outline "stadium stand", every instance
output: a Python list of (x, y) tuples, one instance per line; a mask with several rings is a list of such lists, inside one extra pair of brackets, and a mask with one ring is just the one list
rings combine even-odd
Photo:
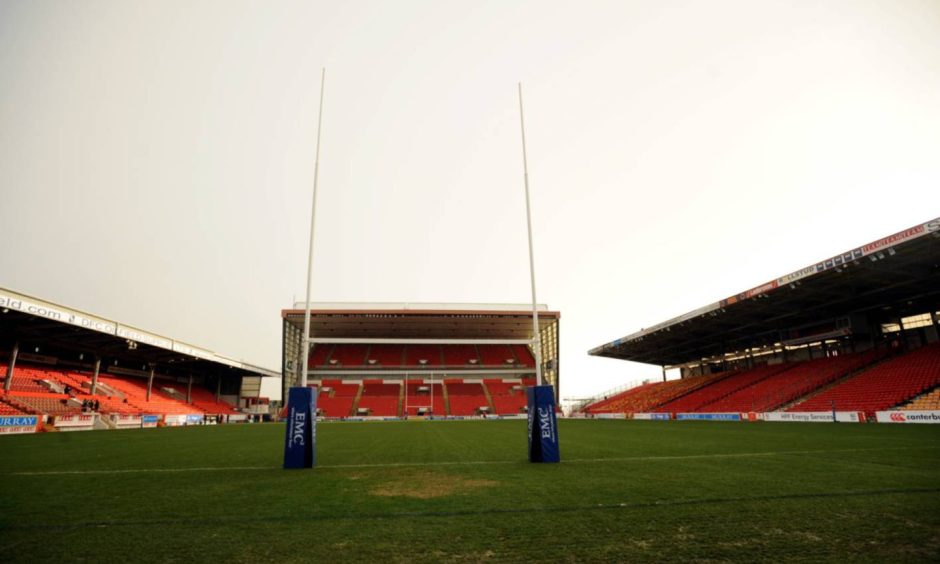
[(0, 416), (14, 416), (30, 414), (30, 412), (19, 408), (8, 402), (6, 397), (2, 390), (0, 390)]
[(461, 380), (453, 380), (445, 380), (446, 393), (449, 401), (449, 411), (448, 415), (463, 416), (476, 415), (480, 413), (481, 408), (491, 410), (481, 383), (466, 383)]
[(197, 414), (232, 415), (241, 413), (225, 401), (217, 401), (214, 394), (203, 388), (192, 387), (192, 404), (186, 403), (184, 394), (168, 392), (168, 388), (159, 389), (156, 383), (152, 392), (150, 401), (146, 401), (146, 384), (143, 380), (106, 374), (99, 375), (97, 394), (91, 395), (91, 375), (69, 370), (25, 365), (18, 365), (9, 393), (4, 396), (6, 402), (25, 412), (46, 415), (60, 415), (82, 413), (82, 401), (97, 401), (101, 414), (152, 414), (156, 415), (177, 414)]
[[(657, 411), (683, 412), (824, 411), (871, 412), (909, 404), (920, 394), (925, 398), (916, 405), (934, 405), (926, 394), (937, 386), (935, 351), (940, 337), (940, 269), (936, 268), (940, 238), (940, 217), (827, 257), (819, 257), (808, 265), (688, 312), (594, 347), (588, 354), (658, 366), (665, 374), (678, 371), (681, 381), (701, 381), (701, 375), (740, 371), (689, 393), (666, 394), (670, 387), (686, 384), (650, 384), (625, 391), (617, 390), (576, 401), (576, 409), (587, 413), (650, 411), (649, 397), (658, 394), (675, 396), (653, 407)], [(783, 368), (742, 369), (757, 360)], [(899, 351), (912, 351), (899, 357)]]
[(535, 358), (529, 347), (524, 345), (512, 345), (511, 348), (518, 364), (525, 367), (535, 367)]
[(515, 360), (512, 349), (507, 345), (477, 345), (480, 356), (482, 365), (487, 366), (505, 366), (514, 364)]
[(226, 402), (222, 401), (217, 401), (214, 394), (203, 388), (193, 387), (191, 394), (192, 401), (191, 405), (208, 414), (216, 414), (229, 415), (238, 414), (239, 412)]
[(855, 375), (801, 402), (787, 410), (800, 412), (837, 410), (846, 411), (864, 411), (868, 417), (873, 417), (875, 411), (885, 410), (903, 403), (937, 386), (940, 382), (940, 344), (933, 344), (885, 361)]
[(357, 411), (373, 416), (383, 416), (394, 417), (399, 414), (399, 408), (401, 389), (401, 384), (396, 384), (385, 383), (381, 380), (364, 380)]
[(880, 358), (881, 353), (872, 351), (863, 353), (835, 356), (786, 365), (784, 370), (754, 383), (702, 407), (699, 411), (722, 412), (751, 412), (772, 411), (868, 365)]
[(329, 360), (329, 365), (337, 364), (343, 366), (360, 366), (365, 365), (368, 352), (368, 347), (363, 345), (355, 344), (336, 344), (333, 349), (332, 354)]
[(431, 383), (420, 380), (409, 380), (407, 384), (407, 415), (412, 416), (432, 414), (439, 414), (441, 415), (446, 413), (445, 401), (442, 383), (440, 382)]
[(940, 388), (934, 388), (934, 389), (913, 399), (898, 408), (902, 410), (940, 410)]
[[(429, 415), (433, 399), (433, 417), (462, 417), (501, 414), (517, 417), (524, 413), (526, 394), (516, 386), (534, 384), (537, 365), (528, 344), (534, 331), (531, 305), (505, 304), (325, 303), (311, 306), (309, 321), (301, 303), (291, 310), (282, 310), (283, 330), (282, 393), (287, 394), (290, 387), (314, 383), (319, 386), (320, 417), (409, 417)], [(559, 389), (559, 313), (539, 305), (538, 327), (543, 345), (542, 382)], [(303, 335), (305, 330), (314, 338), (306, 382), (297, 367), (304, 357)], [(318, 344), (317, 340), (329, 340), (328, 344)], [(492, 390), (483, 383), (492, 382)]]
[(628, 413), (651, 412), (661, 405), (691, 392), (697, 389), (727, 377), (730, 373), (702, 376), (662, 382), (645, 384), (625, 391), (595, 403), (586, 408), (586, 413)]
[(768, 366), (764, 365), (750, 370), (736, 373), (711, 383), (688, 394), (658, 407), (653, 411), (672, 413), (715, 411), (710, 404), (748, 386), (750, 386), (787, 369), (789, 365), (776, 365)]
[(334, 346), (329, 344), (324, 344), (322, 345), (318, 345), (313, 348), (311, 356), (310, 355), (308, 366), (310, 367), (327, 365), (333, 350)]
[[(49, 391), (49, 387), (41, 384), (41, 381), (49, 378), (48, 374), (46, 370), (25, 366), (19, 366), (15, 372), (11, 385), (11, 391), (43, 393)], [(4, 377), (1, 381), (5, 381), (6, 377), (6, 370), (3, 371)]]
[(57, 415), (61, 415), (81, 413), (82, 411), (80, 402), (76, 404), (70, 403), (70, 396), (62, 394), (31, 392), (20, 392), (6, 396), (8, 401), (20, 409), (34, 414)]
[(146, 384), (142, 381), (105, 376), (98, 376), (100, 381), (123, 393), (125, 397), (124, 402), (128, 404), (142, 414), (173, 414), (180, 415), (205, 413), (202, 410), (179, 401), (156, 389), (152, 389), (150, 401), (146, 400)]
[(451, 367), (461, 367), (480, 362), (480, 358), (474, 345), (445, 345), (443, 347), (444, 365)]
[(406, 347), (404, 365), (413, 367), (420, 366), (439, 366), (443, 364), (443, 356), (442, 347), (438, 345), (410, 345)]
[(346, 417), (351, 415), (352, 408), (355, 400), (358, 396), (360, 388), (360, 383), (348, 384), (344, 383), (340, 380), (323, 380), (319, 390), (317, 408), (321, 415), (328, 417)]
[(366, 362), (370, 365), (378, 365), (386, 367), (396, 367), (403, 365), (404, 353), (404, 348), (402, 345), (386, 344), (378, 344), (370, 347)]
[(525, 391), (520, 381), (508, 382), (496, 379), (485, 379), (483, 383), (489, 394), (492, 400), (493, 407), (497, 415), (514, 414), (524, 413), (527, 404)]
[[(228, 421), (243, 421), (270, 414), (260, 407), (269, 405), (269, 401), (259, 402), (263, 376), (273, 376), (277, 373), (213, 351), (102, 317), (11, 290), (0, 288), (0, 358), (0, 384), (4, 389), (3, 404), (42, 417), (45, 423), (51, 422), (50, 416), (94, 412), (104, 415), (156, 415), (139, 424), (149, 426), (159, 424), (161, 415), (210, 415), (199, 422), (218, 421), (214, 415), (228, 415)], [(80, 418), (74, 421), (92, 421), (99, 430), (132, 423), (110, 425), (116, 418)], [(245, 405), (256, 399), (252, 413), (244, 413), (223, 400)], [(185, 416), (162, 421), (171, 425), (196, 421)], [(100, 370), (98, 384), (93, 395), (91, 382), (95, 370)], [(193, 396), (191, 405), (185, 392), (191, 387)], [(149, 402), (146, 387), (153, 382)], [(137, 417), (123, 417), (120, 421), (131, 421)], [(8, 370), (12, 371), (12, 378), (6, 382)]]

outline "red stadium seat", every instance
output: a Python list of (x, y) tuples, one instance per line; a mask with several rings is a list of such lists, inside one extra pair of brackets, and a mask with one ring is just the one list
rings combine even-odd
[(343, 366), (362, 366), (366, 364), (366, 358), (368, 351), (368, 347), (364, 345), (354, 344), (338, 344), (334, 346), (329, 362), (330, 366), (336, 365)]
[(410, 345), (406, 347), (404, 364), (407, 366), (439, 366), (443, 363), (442, 358), (443, 354), (441, 345)]
[(515, 357), (512, 350), (508, 345), (477, 345), (480, 356), (482, 365), (490, 367), (503, 366), (510, 366), (515, 364)]
[(366, 380), (364, 383), (358, 406), (359, 410), (367, 409), (370, 416), (383, 416), (394, 417), (399, 415), (399, 408), (401, 389), (401, 384), (390, 384), (379, 381)]
[[(98, 401), (100, 413), (169, 415), (176, 414), (212, 414), (230, 415), (240, 413), (225, 401), (217, 401), (210, 391), (195, 385), (192, 390), (193, 404), (186, 403), (185, 396), (179, 391), (176, 398), (170, 392), (161, 390), (167, 386), (159, 381), (154, 383), (150, 400), (146, 400), (146, 381), (140, 378), (122, 377), (106, 374), (99, 375), (99, 387), (96, 394), (91, 394), (91, 375), (66, 369), (17, 365), (11, 392), (5, 396), (6, 403), (21, 410), (48, 415), (82, 413), (82, 400)], [(69, 394), (58, 393), (65, 390), (68, 385)]]
[(772, 411), (873, 362), (880, 357), (880, 353), (868, 352), (864, 353), (843, 355), (791, 364), (787, 370), (773, 375), (741, 389), (702, 407), (699, 411), (724, 412), (755, 412)]
[(403, 365), (404, 357), (404, 346), (391, 344), (378, 344), (370, 346), (366, 362), (369, 365), (376, 365), (386, 367), (398, 367)]
[(445, 380), (445, 386), (447, 391), (449, 407), (449, 415), (462, 416), (478, 415), (481, 408), (489, 408), (489, 404), (481, 383), (464, 383), (461, 381)]
[(940, 385), (940, 342), (885, 361), (811, 397), (787, 410), (803, 412), (836, 410), (841, 411), (864, 411), (870, 418), (877, 411), (889, 409)]
[(525, 390), (520, 381), (507, 381), (495, 379), (485, 379), (484, 384), (492, 399), (494, 409), (497, 415), (503, 415), (523, 413), (527, 402)]
[(448, 366), (457, 367), (463, 367), (472, 364), (479, 363), (480, 359), (476, 348), (472, 345), (443, 345), (444, 364)]
[(433, 414), (442, 415), (446, 415), (445, 402), (443, 391), (443, 384), (439, 381), (433, 382), (428, 382), (420, 380), (409, 380), (407, 384), (406, 393), (407, 415), (411, 416), (422, 415), (429, 415)]
[(323, 380), (318, 396), (317, 405), (318, 410), (322, 416), (329, 417), (349, 417), (351, 413), (355, 399), (359, 392), (360, 384), (349, 384), (345, 383), (341, 380)]

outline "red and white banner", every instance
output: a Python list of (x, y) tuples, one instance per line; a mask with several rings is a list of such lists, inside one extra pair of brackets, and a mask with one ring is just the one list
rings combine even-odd
[(867, 255), (877, 251), (922, 235), (927, 232), (927, 228), (931, 224), (929, 223), (916, 226), (865, 245), (862, 248), (863, 252)]
[(140, 415), (117, 414), (112, 414), (111, 418), (117, 429), (138, 428), (142, 427), (142, 419)]
[(169, 414), (164, 416), (164, 422), (166, 426), (182, 426), (186, 425), (187, 421), (187, 415), (180, 415), (176, 414), (172, 415)]
[(930, 424), (940, 424), (940, 411), (882, 411), (876, 412), (876, 418), (879, 423), (907, 423)]
[(61, 431), (72, 431), (93, 430), (98, 414), (91, 414), (80, 414), (60, 415), (55, 417), (54, 424), (55, 428)]

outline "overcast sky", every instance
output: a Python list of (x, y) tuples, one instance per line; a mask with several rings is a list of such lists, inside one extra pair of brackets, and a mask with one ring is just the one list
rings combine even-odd
[(562, 396), (576, 398), (660, 373), (660, 368), (588, 357), (586, 350), (940, 214), (940, 1), (925, 1), (488, 2), (0, 1), (0, 286), (84, 310), (278, 370), (280, 363), (280, 311), (304, 294), (320, 68), (327, 67), (313, 300), (318, 301), (528, 302), (529, 289), (516, 82), (524, 86), (539, 301), (561, 311)]

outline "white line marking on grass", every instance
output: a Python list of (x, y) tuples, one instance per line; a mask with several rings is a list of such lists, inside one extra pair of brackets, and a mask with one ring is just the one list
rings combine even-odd
[[(590, 463), (644, 461), (659, 461), (738, 458), (784, 456), (793, 455), (880, 451), (913, 450), (936, 450), (940, 447), (928, 446), (907, 446), (905, 447), (881, 447), (819, 450), (769, 451), (762, 452), (677, 455), (562, 459), (562, 463)], [(36, 471), (12, 472), (7, 475), (24, 476), (90, 475), (199, 472), (280, 470), (281, 466), (234, 466), (228, 467), (153, 468), (149, 469), (112, 469), (90, 470)], [(416, 462), (318, 465), (320, 469), (352, 469), (375, 468), (416, 467), (525, 464), (524, 460), (515, 459), (511, 460)]]
[(878, 447), (862, 448), (815, 450), (773, 451), (746, 453), (722, 453), (691, 455), (669, 455), (629, 457), (588, 458), (564, 460), (562, 461), (575, 463), (586, 462), (646, 461), (702, 459), (717, 458), (738, 458), (779, 456), (809, 454), (820, 454), (875, 451), (885, 451), (919, 449), (935, 449), (940, 447), (916, 446), (908, 447)]
[(158, 473), (196, 472), (209, 471), (222, 471), (231, 470), (235, 471), (246, 470), (270, 470), (278, 468), (270, 466), (260, 467), (243, 466), (241, 467), (206, 467), (172, 468), (130, 469), (77, 470), (64, 471), (13, 472), (9, 475), (25, 476), (79, 475), (114, 474)]
[(523, 464), (523, 460), (516, 459), (512, 460), (474, 461), (455, 461), (400, 463), (387, 463), (353, 464), (318, 465), (318, 468), (339, 469), (385, 468), (404, 467), (446, 466), (486, 465), (498, 465)]

